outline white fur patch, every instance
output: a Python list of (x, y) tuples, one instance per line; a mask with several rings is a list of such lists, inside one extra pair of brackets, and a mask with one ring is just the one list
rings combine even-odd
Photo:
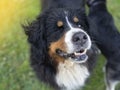
[(106, 85), (106, 90), (115, 90), (116, 85), (120, 82), (118, 81), (109, 81), (109, 85), (107, 82)]
[(58, 66), (58, 71), (56, 77), (56, 81), (58, 85), (63, 89), (61, 90), (74, 90), (79, 89), (83, 86), (84, 86), (86, 80), (89, 76), (90, 75), (88, 71), (87, 67), (86, 67), (83, 65), (82, 65), (68, 61), (67, 60), (63, 63), (60, 63)]

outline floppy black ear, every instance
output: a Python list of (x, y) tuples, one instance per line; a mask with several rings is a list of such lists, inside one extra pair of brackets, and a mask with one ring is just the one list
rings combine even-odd
[(30, 50), (31, 56), (30, 55), (31, 65), (36, 73), (39, 79), (43, 81), (51, 84), (55, 86), (56, 87), (58, 86), (55, 83), (54, 76), (56, 72), (56, 70), (53, 64), (52, 64), (50, 59), (48, 55), (47, 44), (46, 35), (45, 20), (46, 19), (45, 15), (42, 15), (30, 24), (28, 25), (30, 26), (24, 26), (26, 35), (28, 36), (28, 41), (30, 44), (31, 52)]
[(39, 17), (27, 26), (24, 26), (25, 33), (28, 37), (28, 41), (30, 45), (30, 51), (31, 57), (30, 55), (31, 64), (33, 67), (34, 69), (34, 65), (37, 65), (42, 63), (45, 62), (46, 59), (44, 58), (47, 56), (46, 51), (46, 40), (44, 36), (45, 34), (44, 33), (45, 31), (44, 20), (43, 16), (41, 16)]
[(24, 28), (25, 32), (28, 37), (28, 42), (32, 45), (37, 46), (39, 42), (40, 41), (46, 39), (42, 37), (44, 37), (43, 31), (45, 30), (44, 27), (45, 29), (44, 23), (44, 19), (43, 21), (44, 17), (43, 19), (41, 15), (40, 17), (39, 17), (34, 21), (27, 26), (24, 26)]
[(46, 42), (45, 31), (45, 27), (44, 18), (45, 17), (41, 16), (39, 17), (34, 21), (27, 26), (24, 26), (25, 32), (28, 37), (28, 41), (30, 45), (31, 51), (30, 50), (31, 54), (31, 59), (30, 57), (31, 61), (31, 65), (32, 64), (35, 62), (36, 64), (36, 62), (40, 63), (40, 60), (45, 60), (46, 55), (47, 57), (47, 53), (46, 50), (47, 52), (46, 48), (47, 50), (46, 46)]

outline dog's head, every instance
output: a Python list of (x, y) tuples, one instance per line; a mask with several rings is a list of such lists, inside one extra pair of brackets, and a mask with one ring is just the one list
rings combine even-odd
[(72, 62), (81, 63), (85, 62), (88, 58), (87, 53), (86, 55), (87, 50), (91, 48), (91, 40), (88, 34), (87, 34), (89, 27), (89, 25), (87, 21), (87, 18), (84, 11), (79, 9), (64, 9), (61, 8), (57, 9), (50, 9), (43, 13), (37, 20), (33, 22), (28, 26), (26, 30), (26, 34), (28, 35), (28, 40), (31, 44), (32, 47), (37, 48), (36, 50), (38, 50), (35, 52), (40, 52), (39, 55), (44, 59), (49, 56), (49, 57), (52, 61), (59, 62), (64, 62), (65, 60), (69, 60)]

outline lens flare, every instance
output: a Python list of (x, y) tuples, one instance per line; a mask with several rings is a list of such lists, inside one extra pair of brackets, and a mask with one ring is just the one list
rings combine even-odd
[[(0, 33), (2, 30), (2, 32), (6, 30), (14, 25), (14, 27), (16, 23), (19, 24), (23, 21), (27, 19), (31, 19), (31, 18), (35, 17), (40, 10), (39, 9), (40, 5), (39, 7), (39, 0), (0, 0)], [(32, 3), (37, 3), (33, 5), (32, 4)]]

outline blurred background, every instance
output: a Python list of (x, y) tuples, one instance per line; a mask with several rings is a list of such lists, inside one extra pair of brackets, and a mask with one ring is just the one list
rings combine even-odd
[[(31, 21), (33, 20), (39, 15), (40, 11), (40, 5), (39, 1), (41, 0), (0, 0), (0, 90), (50, 90), (50, 87), (46, 86), (43, 84), (39, 82), (31, 68), (29, 64), (29, 46), (27, 42), (27, 38), (24, 33), (23, 28), (22, 30), (21, 24), (24, 24), (28, 22), (26, 21)], [(102, 55), (99, 60), (95, 70), (86, 86), (84, 90), (105, 90), (104, 79), (104, 75), (102, 69), (104, 65), (105, 61), (104, 57)], [(115, 22), (119, 30), (120, 30), (120, 9), (119, 11), (120, 5), (120, 0), (108, 0), (108, 4), (109, 10), (113, 16), (115, 20)]]

